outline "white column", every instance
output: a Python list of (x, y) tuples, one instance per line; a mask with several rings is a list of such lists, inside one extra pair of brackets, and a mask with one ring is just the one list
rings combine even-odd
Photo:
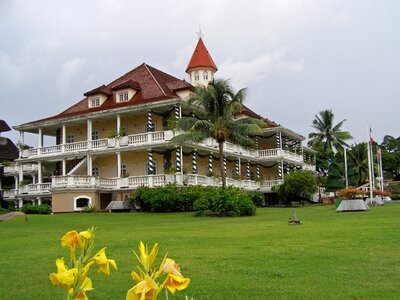
[(32, 175), (32, 183), (35, 184), (36, 184), (36, 176), (34, 175)]
[(39, 137), (37, 138), (39, 138), (38, 141), (38, 147), (41, 147), (39, 148), (43, 147), (43, 135), (42, 128), (39, 128), (38, 133)]
[(117, 135), (119, 133), (121, 126), (121, 118), (120, 114), (117, 114), (117, 129), (116, 127), (117, 131)]
[(37, 197), (37, 205), (41, 205), (41, 198), (39, 197)]
[(344, 146), (343, 148), (344, 152), (344, 156), (345, 170), (345, 180), (346, 188), (348, 188), (348, 172), (347, 167), (348, 169), (347, 164), (347, 150)]
[(62, 125), (61, 136), (61, 141), (62, 147), (61, 145), (62, 151), (63, 152), (65, 152), (66, 136), (66, 125), (64, 124)]
[(18, 190), (19, 189), (19, 185), (18, 176), (14, 176), (15, 184), (15, 190)]
[(91, 176), (92, 174), (92, 155), (88, 154), (87, 157), (87, 176)]
[(38, 183), (42, 183), (42, 164), (39, 160), (38, 165)]
[(119, 152), (115, 153), (117, 154), (117, 178), (121, 178), (121, 153)]
[(22, 145), (24, 145), (25, 144), (24, 139), (24, 132), (22, 131), (18, 132), (20, 133), (20, 139), (19, 140)]
[(66, 169), (66, 159), (63, 159), (62, 162), (62, 176), (66, 176), (66, 172), (67, 174)]
[(87, 135), (88, 149), (91, 149), (92, 131), (92, 121), (91, 119), (87, 119)]
[(20, 183), (23, 179), (23, 168), (22, 164), (20, 164), (18, 165), (19, 177), (19, 178)]
[(19, 203), (18, 206), (20, 208), (22, 208), (23, 204), (23, 199), (19, 199), (18, 202)]

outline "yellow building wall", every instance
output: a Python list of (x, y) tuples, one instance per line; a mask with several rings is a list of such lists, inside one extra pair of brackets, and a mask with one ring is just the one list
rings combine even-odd
[(74, 197), (84, 196), (86, 197), (90, 197), (92, 202), (92, 206), (100, 207), (99, 193), (93, 192), (80, 191), (78, 192), (72, 192), (56, 193), (52, 193), (52, 212), (54, 213), (69, 212), (73, 212), (74, 210)]

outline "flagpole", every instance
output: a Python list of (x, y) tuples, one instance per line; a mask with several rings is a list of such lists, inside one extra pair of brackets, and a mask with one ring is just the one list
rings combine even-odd
[(348, 174), (347, 159), (347, 148), (343, 147), (344, 151), (344, 155), (345, 167), (345, 180), (346, 188), (348, 188)]
[(371, 169), (372, 179), (372, 183), (373, 189), (376, 189), (375, 177), (374, 162), (373, 149), (373, 145), (371, 139), (373, 138), (370, 138), (370, 148), (371, 164)]
[(370, 201), (371, 203), (373, 198), (372, 181), (371, 164), (370, 147), (370, 133), (369, 128), (367, 128), (368, 132), (369, 140), (367, 143), (368, 155), (368, 161), (369, 173), (369, 177), (370, 195)]

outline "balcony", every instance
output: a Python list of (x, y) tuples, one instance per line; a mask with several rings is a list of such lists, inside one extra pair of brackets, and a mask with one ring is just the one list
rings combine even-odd
[(263, 160), (270, 160), (283, 159), (299, 163), (303, 162), (303, 156), (289, 151), (278, 148), (277, 149), (259, 150), (258, 153), (258, 157)]
[[(36, 164), (25, 164), (21, 167), (23, 167), (23, 172), (25, 173), (37, 172), (38, 170), (38, 165)], [(19, 166), (15, 165), (11, 165), (9, 166), (5, 166), (4, 169), (4, 173), (7, 174), (18, 174), (19, 170)]]
[(316, 171), (316, 166), (314, 165), (308, 164), (304, 164), (303, 166), (303, 170), (305, 170), (314, 171), (312, 172)]
[(173, 136), (173, 131), (159, 131), (157, 132), (151, 132), (126, 136), (119, 138), (111, 138), (88, 141), (83, 141), (46, 147), (28, 149), (23, 151), (21, 157), (24, 158), (29, 158), (48, 157), (57, 156), (61, 154), (74, 154), (93, 151), (98, 151), (119, 148), (126, 148), (159, 144), (168, 142)]

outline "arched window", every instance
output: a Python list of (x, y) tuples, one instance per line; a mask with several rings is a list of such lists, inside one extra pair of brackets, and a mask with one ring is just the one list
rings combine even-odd
[(208, 73), (209, 72), (205, 71), (203, 73), (203, 80), (208, 80)]
[(195, 81), (198, 81), (199, 79), (199, 73), (197, 70), (194, 75), (195, 79)]
[[(144, 168), (144, 173), (147, 175), (149, 175), (148, 168), (148, 161), (149, 160), (145, 161)], [(157, 161), (155, 160), (153, 160), (154, 168), (154, 175), (157, 174)]]
[(92, 133), (92, 140), (98, 140), (99, 138), (99, 131), (97, 130), (93, 130)]
[(75, 211), (79, 211), (83, 209), (84, 207), (88, 207), (92, 206), (92, 202), (91, 197), (86, 196), (82, 195), (84, 196), (80, 196), (74, 197), (74, 209)]
[(92, 176), (99, 177), (99, 167), (95, 166), (92, 168)]
[(66, 142), (69, 143), (73, 143), (75, 142), (75, 138), (74, 134), (68, 134), (67, 137)]

